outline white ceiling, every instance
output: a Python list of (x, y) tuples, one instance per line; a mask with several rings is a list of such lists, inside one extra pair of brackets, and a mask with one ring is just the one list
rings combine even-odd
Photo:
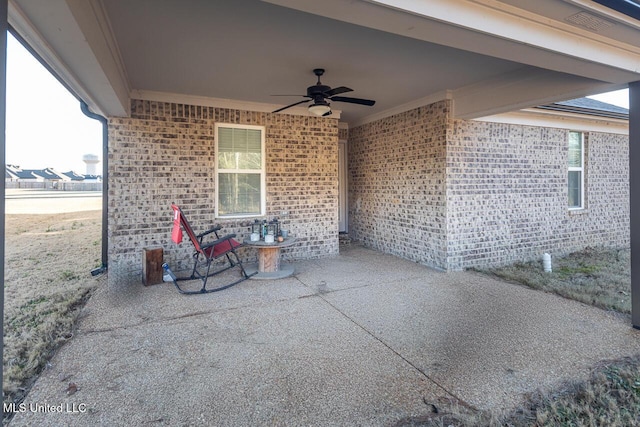
[(315, 84), (314, 68), (326, 68), (322, 82), (332, 87), (346, 86), (355, 90), (343, 95), (377, 100), (375, 107), (341, 104), (333, 105), (343, 111), (342, 118), (348, 121), (429, 95), (443, 89), (468, 85), (477, 81), (521, 68), (520, 64), (450, 48), (251, 0), (217, 2), (190, 0), (180, 2), (164, 0), (109, 0), (105, 5), (124, 61), (131, 86), (137, 89), (288, 105), (302, 99), (298, 97), (273, 98), (273, 94), (306, 94), (306, 87)]
[[(326, 68), (322, 82), (332, 87), (347, 86), (355, 90), (343, 95), (377, 100), (375, 107), (334, 102), (332, 106), (342, 111), (341, 121), (357, 123), (433, 99), (445, 97), (454, 98), (459, 117), (480, 116), (613, 89), (640, 78), (640, 31), (626, 17), (616, 16), (587, 0), (507, 0), (500, 2), (492, 0), (371, 1), (347, 0), (95, 0), (10, 0), (10, 23), (95, 110), (108, 115), (126, 115), (129, 96), (214, 98), (259, 103), (259, 109), (267, 111), (304, 99), (300, 97), (276, 97), (272, 94), (306, 94), (306, 87), (315, 83), (314, 68)], [(607, 20), (602, 30), (594, 31), (569, 23), (564, 19), (582, 11)]]

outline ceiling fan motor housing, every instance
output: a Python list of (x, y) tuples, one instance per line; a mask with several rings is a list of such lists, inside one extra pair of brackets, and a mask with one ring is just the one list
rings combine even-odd
[(319, 95), (322, 96), (327, 92), (331, 90), (331, 86), (321, 85), (315, 85), (307, 88), (307, 96), (311, 98), (313, 98)]

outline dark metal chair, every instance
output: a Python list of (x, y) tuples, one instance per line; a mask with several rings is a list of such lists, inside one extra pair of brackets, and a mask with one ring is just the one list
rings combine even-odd
[[(163, 264), (166, 273), (170, 275), (174, 284), (181, 294), (196, 294), (216, 292), (226, 289), (243, 281), (253, 275), (246, 272), (238, 255), (235, 250), (244, 245), (234, 239), (235, 234), (228, 234), (221, 238), (218, 234), (222, 227), (218, 225), (207, 231), (196, 235), (191, 227), (184, 214), (178, 206), (172, 203), (171, 207), (174, 212), (174, 224), (172, 232), (172, 240), (179, 245), (182, 241), (182, 228), (187, 234), (195, 249), (193, 256), (194, 264), (191, 276), (178, 278), (173, 273), (167, 263)], [(234, 267), (239, 267), (242, 275), (241, 279), (229, 284), (210, 289), (206, 288), (208, 278)], [(179, 281), (196, 280), (202, 280), (202, 286), (200, 290), (191, 291), (182, 289), (178, 284)], [(212, 271), (212, 265), (215, 260), (224, 256), (227, 258), (229, 265), (216, 271)], [(213, 233), (216, 239), (206, 243), (203, 242), (204, 237)]]

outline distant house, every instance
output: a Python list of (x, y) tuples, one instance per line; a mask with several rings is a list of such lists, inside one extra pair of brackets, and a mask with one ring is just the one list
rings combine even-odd
[(5, 170), (5, 181), (8, 182), (16, 181), (20, 179), (18, 172), (16, 169), (18, 169), (18, 167), (11, 165), (6, 165)]
[(60, 181), (67, 181), (71, 179), (63, 174), (56, 171), (52, 168), (38, 169), (23, 169), (18, 166), (12, 165), (6, 165), (6, 176), (12, 180), (36, 182), (53, 181), (51, 182)]
[(100, 175), (88, 174), (83, 175), (84, 178), (84, 182), (102, 182), (102, 176)]
[[(51, 189), (82, 190), (94, 191), (100, 188), (95, 186), (102, 181), (101, 176), (97, 175), (87, 175), (79, 174), (73, 171), (61, 173), (52, 168), (38, 169), (23, 169), (15, 165), (6, 165), (5, 170), (5, 182), (8, 187), (29, 188), (47, 188)], [(60, 184), (64, 184), (63, 188)]]
[(68, 177), (52, 168), (47, 168), (39, 170), (33, 169), (34, 170), (29, 170), (32, 174), (41, 178), (46, 181), (53, 181), (57, 182), (62, 181), (67, 181), (71, 180)]
[(63, 175), (67, 177), (70, 180), (76, 182), (83, 181), (85, 180), (85, 176), (77, 173), (73, 171), (68, 171), (70, 172), (64, 172)]
[(22, 169), (18, 166), (12, 165), (6, 165), (5, 169), (6, 179), (12, 181), (28, 181), (32, 182), (39, 181), (43, 181), (42, 177), (35, 175), (31, 171)]

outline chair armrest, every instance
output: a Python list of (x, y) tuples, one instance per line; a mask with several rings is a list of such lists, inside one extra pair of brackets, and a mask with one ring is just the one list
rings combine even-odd
[(219, 225), (217, 225), (213, 228), (197, 235), (195, 236), (199, 239), (207, 235), (218, 231), (222, 229), (223, 228)]
[(236, 237), (236, 234), (230, 234), (223, 237), (213, 241), (207, 243), (203, 245), (200, 246), (203, 250), (216, 245), (224, 242)]

